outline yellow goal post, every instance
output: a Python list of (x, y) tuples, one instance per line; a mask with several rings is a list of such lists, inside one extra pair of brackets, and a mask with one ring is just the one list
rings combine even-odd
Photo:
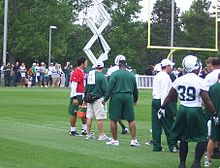
[(215, 20), (215, 48), (202, 48), (186, 47), (180, 47), (172, 46), (174, 47), (168, 46), (157, 46), (151, 45), (151, 24), (150, 20), (151, 14), (151, 1), (153, 0), (148, 0), (148, 41), (147, 48), (152, 49), (167, 49), (171, 50), (168, 56), (168, 59), (175, 51), (180, 50), (184, 50), (201, 51), (208, 51), (217, 52), (218, 50), (218, 0), (216, 0), (216, 4), (215, 13), (216, 13)]

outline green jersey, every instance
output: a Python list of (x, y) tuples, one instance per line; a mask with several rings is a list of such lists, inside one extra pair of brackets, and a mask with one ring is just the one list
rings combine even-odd
[(107, 90), (107, 84), (108, 86), (107, 79), (104, 75), (103, 73), (96, 71), (95, 72), (95, 83), (93, 84), (88, 84), (88, 77), (86, 83), (85, 94), (90, 93), (91, 93), (97, 97), (99, 98), (104, 97), (105, 94)]
[(113, 95), (117, 93), (129, 93), (133, 94), (134, 102), (137, 102), (138, 98), (138, 91), (136, 81), (134, 74), (133, 74), (125, 69), (119, 69), (111, 74), (110, 78), (109, 85), (108, 89), (106, 93), (105, 100), (106, 101)]
[(209, 88), (209, 96), (215, 108), (216, 112), (220, 118), (220, 93), (219, 95), (220, 91), (220, 83), (217, 83), (213, 85)]

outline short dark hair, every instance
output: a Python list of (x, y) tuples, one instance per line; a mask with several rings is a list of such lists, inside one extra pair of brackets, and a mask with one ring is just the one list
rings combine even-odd
[(212, 65), (217, 66), (215, 65), (220, 65), (220, 58), (219, 57), (215, 57), (212, 61)]
[(80, 66), (82, 64), (84, 64), (87, 59), (84, 57), (80, 57), (77, 61), (77, 65)]
[(215, 57), (210, 57), (206, 60), (206, 64), (212, 64), (212, 62)]
[(125, 60), (120, 60), (119, 63), (119, 67), (127, 67), (127, 61)]

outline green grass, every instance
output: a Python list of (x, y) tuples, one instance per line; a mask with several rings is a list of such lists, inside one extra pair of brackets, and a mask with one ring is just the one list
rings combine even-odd
[[(112, 167), (121, 168), (176, 168), (178, 165), (178, 154), (170, 153), (167, 148), (164, 135), (162, 136), (163, 142), (164, 152), (152, 152), (152, 147), (143, 143), (151, 139), (151, 135), (149, 131), (151, 127), (151, 90), (141, 90), (138, 104), (135, 108), (136, 114), (137, 132), (137, 136), (142, 145), (140, 148), (133, 148), (129, 146), (129, 135), (122, 135), (119, 133), (120, 146), (116, 147), (105, 145), (105, 142), (100, 142), (96, 140), (86, 141), (84, 137), (72, 137), (68, 135), (69, 125), (68, 107), (69, 99), (69, 89), (52, 89), (30, 88), (0, 88), (0, 168), (114, 168)], [(193, 160), (195, 144), (191, 143), (187, 163), (189, 167)], [(110, 136), (109, 120), (105, 120), (105, 132)], [(97, 126), (95, 120), (93, 123), (93, 130), (97, 135)], [(213, 167), (219, 165), (219, 160), (214, 160)], [(77, 127), (81, 128), (80, 120), (78, 120)], [(122, 131), (119, 127), (118, 132)]]

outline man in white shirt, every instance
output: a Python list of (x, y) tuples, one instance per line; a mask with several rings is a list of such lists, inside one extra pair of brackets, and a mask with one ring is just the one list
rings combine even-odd
[(209, 87), (214, 84), (217, 83), (218, 79), (218, 75), (220, 72), (220, 58), (216, 57), (215, 56), (212, 60), (212, 63), (213, 69), (205, 78), (205, 80), (209, 86)]
[(173, 152), (177, 152), (178, 150), (176, 142), (171, 139), (171, 128), (173, 124), (176, 111), (176, 101), (170, 102), (168, 106), (166, 108), (166, 115), (164, 116), (158, 115), (158, 111), (163, 103), (166, 97), (167, 96), (172, 85), (172, 82), (169, 75), (172, 71), (174, 63), (172, 62), (168, 59), (163, 59), (160, 64), (161, 64), (161, 70), (155, 77), (153, 83), (153, 90), (152, 97), (153, 95), (152, 106), (152, 129), (153, 147), (153, 151), (162, 151), (161, 141), (162, 129), (164, 129), (167, 139), (168, 146), (170, 151)]

